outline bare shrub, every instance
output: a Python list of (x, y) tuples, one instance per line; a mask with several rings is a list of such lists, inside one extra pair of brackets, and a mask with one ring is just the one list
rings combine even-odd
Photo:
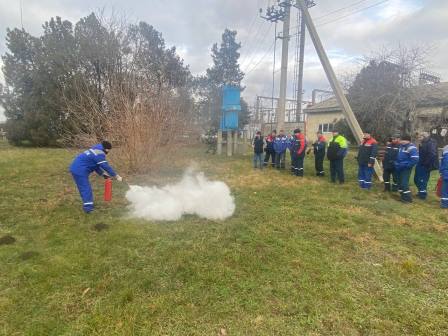
[(76, 85), (75, 94), (65, 99), (67, 112), (70, 122), (64, 137), (65, 142), (80, 147), (86, 147), (102, 139), (107, 139), (114, 144), (114, 157), (118, 157), (123, 169), (129, 172), (143, 173), (157, 165), (155, 161), (159, 152), (168, 153), (173, 147), (173, 142), (178, 141), (178, 135), (188, 133), (188, 104), (182, 97), (171, 90), (163, 90), (154, 94), (149, 87), (142, 87), (135, 84), (114, 83), (104, 94), (101, 106), (97, 101), (96, 92), (90, 89), (87, 83), (81, 82)]
[(174, 141), (178, 141), (178, 137), (189, 132), (191, 121), (191, 93), (188, 88), (191, 75), (189, 70), (177, 55), (175, 48), (167, 48), (161, 34), (148, 24), (141, 22), (137, 25), (127, 24), (121, 20), (112, 18), (107, 21), (102, 16), (90, 16), (77, 27), (79, 45), (83, 59), (82, 66), (77, 72), (70, 84), (70, 90), (64, 91), (65, 116), (63, 142), (70, 146), (86, 147), (102, 139), (107, 139), (114, 144), (113, 155), (122, 166), (122, 170), (135, 173), (143, 173), (156, 166), (157, 156), (170, 152)]

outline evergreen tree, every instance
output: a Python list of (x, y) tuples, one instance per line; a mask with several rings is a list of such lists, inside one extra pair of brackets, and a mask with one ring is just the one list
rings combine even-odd
[[(220, 46), (216, 43), (212, 46), (211, 55), (213, 62), (213, 66), (206, 70), (206, 76), (198, 77), (196, 81), (198, 92), (206, 98), (201, 99), (206, 103), (201, 104), (202, 108), (201, 115), (203, 115), (203, 119), (209, 119), (210, 123), (209, 127), (218, 128), (221, 114), (222, 96), (222, 89), (225, 85), (229, 85), (237, 87), (242, 91), (244, 89), (241, 85), (244, 75), (240, 68), (238, 61), (240, 57), (239, 49), (241, 48), (241, 44), (236, 42), (236, 38), (237, 32), (226, 29), (222, 35), (222, 40)], [(242, 99), (242, 110), (239, 115), (239, 126), (241, 127), (248, 122), (248, 110), (247, 105)]]

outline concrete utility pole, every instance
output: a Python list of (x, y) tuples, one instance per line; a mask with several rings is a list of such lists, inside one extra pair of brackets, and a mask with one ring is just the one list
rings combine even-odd
[[(349, 103), (339, 82), (338, 81), (321, 41), (304, 0), (297, 0), (297, 4), (301, 10), (312, 40), (330, 84), (341, 107), (344, 115), (358, 143), (361, 143), (363, 138), (363, 132), (353, 112)], [(375, 163), (375, 171), (379, 179), (382, 180), (382, 170), (377, 161)]]
[(291, 4), (290, 0), (282, 2), (285, 10), (285, 16), (283, 22), (282, 45), (281, 72), (280, 85), (279, 100), (277, 112), (277, 130), (279, 131), (284, 129), (285, 117), (286, 98), (287, 82), (288, 60), (289, 39), (290, 39), (289, 33), (290, 27), (290, 18)]
[(306, 24), (304, 18), (303, 12), (300, 10), (300, 35), (299, 58), (299, 70), (297, 86), (297, 94), (296, 117), (296, 121), (297, 123), (301, 122), (300, 117), (302, 114), (303, 79), (304, 65), (305, 37), (306, 39)]

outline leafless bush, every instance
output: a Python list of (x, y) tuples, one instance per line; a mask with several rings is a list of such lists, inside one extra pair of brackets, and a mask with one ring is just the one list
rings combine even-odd
[(160, 91), (155, 94), (135, 84), (115, 83), (104, 94), (101, 106), (97, 100), (96, 92), (85, 83), (77, 83), (74, 95), (65, 99), (68, 118), (70, 118), (69, 127), (65, 133), (64, 142), (81, 147), (86, 147), (102, 139), (109, 139), (114, 145), (114, 157), (119, 158), (119, 162), (126, 171), (144, 173), (156, 164), (155, 160), (160, 152), (169, 152), (172, 147), (174, 141), (178, 141), (177, 135), (188, 131), (188, 122), (186, 118), (185, 103), (180, 96), (169, 90)]
[(122, 19), (112, 17), (108, 19), (101, 15), (91, 16), (77, 28), (80, 50), (83, 60), (81, 69), (73, 79), (69, 90), (65, 90), (64, 95), (66, 126), (63, 139), (66, 144), (82, 147), (86, 147), (102, 139), (107, 139), (114, 144), (113, 155), (126, 171), (142, 173), (156, 166), (156, 160), (160, 153), (168, 153), (179, 136), (188, 133), (190, 127), (191, 95), (188, 89), (188, 82), (191, 75), (188, 69), (177, 55), (174, 48), (167, 49), (160, 33), (147, 23), (128, 24)]

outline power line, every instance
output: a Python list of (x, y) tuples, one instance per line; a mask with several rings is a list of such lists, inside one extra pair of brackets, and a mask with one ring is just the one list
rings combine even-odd
[(314, 18), (315, 21), (329, 16), (335, 13), (337, 13), (341, 11), (343, 11), (352, 7), (354, 7), (367, 1), (370, 1), (368, 0), (363, 0), (359, 1), (350, 5), (328, 12), (325, 14), (318, 17)]
[(318, 24), (315, 26), (319, 27), (335, 22), (336, 22), (345, 18), (349, 17), (353, 15), (380, 5), (390, 1), (391, 0), (384, 0), (377, 3), (359, 9), (348, 14), (326, 22)]
[[(259, 20), (256, 31), (253, 37), (250, 41), (246, 47), (243, 43), (241, 45), (243, 50), (247, 49), (247, 53), (245, 53), (240, 60), (240, 66), (241, 68), (245, 67), (248, 60), (252, 61), (254, 54), (256, 54), (259, 49), (260, 51), (260, 46), (265, 40), (266, 35), (271, 28), (269, 24), (268, 30), (263, 33), (262, 30), (263, 24)], [(254, 23), (258, 17), (258, 13), (257, 12)], [(270, 4), (270, 0), (268, 0), (268, 7)], [(256, 4), (259, 5), (260, 1)], [(260, 33), (262, 34), (260, 39)], [(247, 41), (247, 38), (244, 40)]]
[(271, 45), (269, 49), (266, 52), (259, 60), (250, 70), (245, 73), (246, 76), (255, 70), (267, 56), (272, 50), (275, 44), (275, 40)]
[[(351, 5), (334, 10), (318, 17), (313, 20), (315, 21), (319, 20), (321, 19), (332, 15), (353, 7), (355, 7), (369, 0), (362, 0), (351, 4)], [(384, 0), (386, 1), (382, 1), (379, 3), (374, 4), (370, 6), (363, 7), (356, 9), (345, 16), (349, 16), (365, 10), (379, 5), (386, 2), (391, 1), (389, 0)], [(317, 28), (321, 24), (316, 24)], [(297, 26), (293, 28), (300, 28)], [(335, 20), (339, 20), (339, 17), (338, 19)]]
[(268, 27), (268, 28), (263, 35), (263, 38), (257, 43), (257, 47), (259, 48), (254, 48), (252, 52), (251, 52), (249, 56), (247, 56), (245, 60), (241, 62), (241, 68), (245, 68), (249, 67), (254, 60), (257, 56), (258, 53), (261, 49), (267, 39), (268, 35), (272, 28), (272, 24), (271, 23)]
[(390, 1), (391, 0), (383, 0), (381, 1), (376, 3), (365, 7), (360, 8), (347, 14), (328, 21), (320, 23), (321, 24), (316, 24), (316, 27), (320, 27), (339, 21), (364, 11), (383, 4)]
[[(244, 42), (241, 42), (241, 45), (245, 45), (248, 39), (251, 34), (256, 22), (258, 18), (258, 14), (256, 13), (250, 25), (245, 39), (244, 38)], [(262, 0), (258, 0), (257, 4), (257, 8), (258, 7), (261, 1)]]

